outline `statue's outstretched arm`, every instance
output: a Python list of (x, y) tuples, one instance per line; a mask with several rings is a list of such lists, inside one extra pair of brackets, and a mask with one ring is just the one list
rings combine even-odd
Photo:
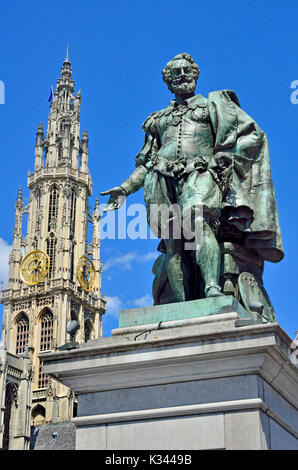
[(155, 136), (148, 129), (146, 133), (144, 145), (141, 151), (136, 158), (136, 168), (129, 178), (122, 183), (121, 185), (100, 193), (102, 195), (110, 195), (110, 199), (103, 211), (107, 211), (119, 209), (127, 196), (139, 190), (143, 185), (150, 166), (150, 162), (151, 156), (158, 150)]
[(105, 211), (115, 210), (120, 208), (124, 201), (127, 196), (135, 192), (143, 186), (146, 175), (148, 171), (145, 167), (141, 165), (137, 168), (135, 170), (128, 179), (121, 184), (121, 185), (100, 193), (102, 195), (110, 195), (110, 198), (104, 210)]

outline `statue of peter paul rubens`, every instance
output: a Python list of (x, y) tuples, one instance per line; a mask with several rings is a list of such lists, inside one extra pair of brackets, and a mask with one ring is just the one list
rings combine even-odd
[[(161, 239), (159, 246), (160, 255), (154, 265), (153, 295), (155, 304), (183, 301), (206, 297), (215, 297), (231, 293), (248, 309), (254, 309), (253, 304), (260, 305), (266, 321), (272, 321), (275, 317), (271, 303), (263, 286), (262, 277), (264, 261), (279, 262), (283, 257), (283, 251), (279, 221), (271, 175), (267, 137), (254, 120), (241, 109), (239, 101), (234, 91), (222, 90), (209, 93), (208, 98), (194, 92), (200, 74), (198, 66), (189, 54), (183, 53), (174, 57), (162, 71), (163, 79), (175, 97), (166, 108), (152, 114), (144, 121), (145, 144), (136, 158), (136, 168), (129, 178), (120, 185), (102, 193), (111, 195), (105, 210), (111, 210), (119, 208), (125, 197), (143, 187), (148, 221), (152, 231)], [(200, 237), (194, 240), (191, 251), (185, 249), (185, 236), (182, 229), (184, 215), (193, 234), (197, 223), (200, 228)], [(170, 213), (165, 211), (166, 216), (155, 216), (156, 207), (177, 208)], [(177, 226), (182, 228), (177, 237)]]

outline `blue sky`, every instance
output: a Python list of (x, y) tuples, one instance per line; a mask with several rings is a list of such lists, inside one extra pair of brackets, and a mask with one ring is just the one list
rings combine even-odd
[[(7, 255), (12, 239), (14, 216), (14, 203), (19, 185), (23, 187), (25, 199), (30, 195), (26, 187), (28, 170), (33, 171), (35, 133), (40, 120), (46, 128), (49, 107), (48, 98), (51, 85), (55, 86), (68, 41), (76, 88), (82, 90), (81, 129), (88, 129), (90, 154), (89, 165), (93, 180), (93, 194), (90, 201), (92, 207), (99, 192), (121, 183), (134, 170), (134, 159), (142, 145), (144, 136), (140, 125), (150, 113), (167, 106), (171, 97), (161, 78), (161, 69), (178, 52), (188, 52), (193, 55), (201, 70), (197, 91), (206, 96), (209, 91), (228, 88), (237, 92), (242, 108), (255, 119), (268, 136), (270, 148), (272, 170), (286, 256), (280, 264), (266, 263), (264, 279), (265, 286), (272, 300), (280, 325), (293, 338), (298, 327), (296, 309), (296, 235), (297, 225), (294, 209), (297, 196), (297, 178), (296, 155), (298, 106), (291, 102), (291, 83), (298, 78), (297, 59), (297, 2), (290, 0), (286, 2), (261, 0), (248, 2), (211, 0), (207, 2), (198, 0), (153, 0), (149, 3), (139, 0), (116, 0), (112, 2), (65, 0), (46, 2), (17, 0), (13, 2), (1, 2), (0, 29), (0, 46), (1, 54), (0, 79), (5, 85), (5, 104), (0, 106), (0, 131), (2, 174), (0, 189), (2, 222), (0, 230), (0, 280), (7, 277)], [(102, 282), (103, 290), (110, 298), (109, 309), (104, 319), (104, 334), (109, 336), (111, 328), (117, 327), (117, 313), (120, 308), (132, 308), (150, 303), (152, 279), (151, 269), (156, 252), (157, 240), (115, 240), (102, 241), (101, 254), (104, 267)], [(143, 203), (143, 190), (130, 197), (130, 202)]]

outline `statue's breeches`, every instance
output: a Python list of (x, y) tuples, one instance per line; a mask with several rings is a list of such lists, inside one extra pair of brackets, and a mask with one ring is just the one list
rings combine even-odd
[[(219, 217), (221, 208), (222, 197), (220, 189), (212, 175), (208, 170), (202, 173), (198, 171), (174, 177), (165, 176), (157, 171), (152, 170), (148, 172), (145, 180), (144, 191), (148, 222), (153, 233), (160, 238), (165, 238), (164, 234), (171, 232), (173, 225), (175, 225), (174, 229), (177, 234), (177, 226), (179, 232), (179, 222), (181, 225), (181, 216), (192, 217), (203, 217), (208, 220)], [(175, 207), (173, 211), (166, 210)]]

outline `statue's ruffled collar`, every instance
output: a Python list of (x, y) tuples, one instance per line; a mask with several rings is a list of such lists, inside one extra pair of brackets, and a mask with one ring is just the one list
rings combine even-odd
[[(198, 106), (205, 104), (206, 104), (207, 99), (201, 95), (199, 94), (197, 94), (185, 100), (184, 103), (189, 109), (194, 109)], [(179, 106), (179, 103), (175, 100), (171, 100), (170, 103), (169, 107), (172, 109), (177, 106)]]

